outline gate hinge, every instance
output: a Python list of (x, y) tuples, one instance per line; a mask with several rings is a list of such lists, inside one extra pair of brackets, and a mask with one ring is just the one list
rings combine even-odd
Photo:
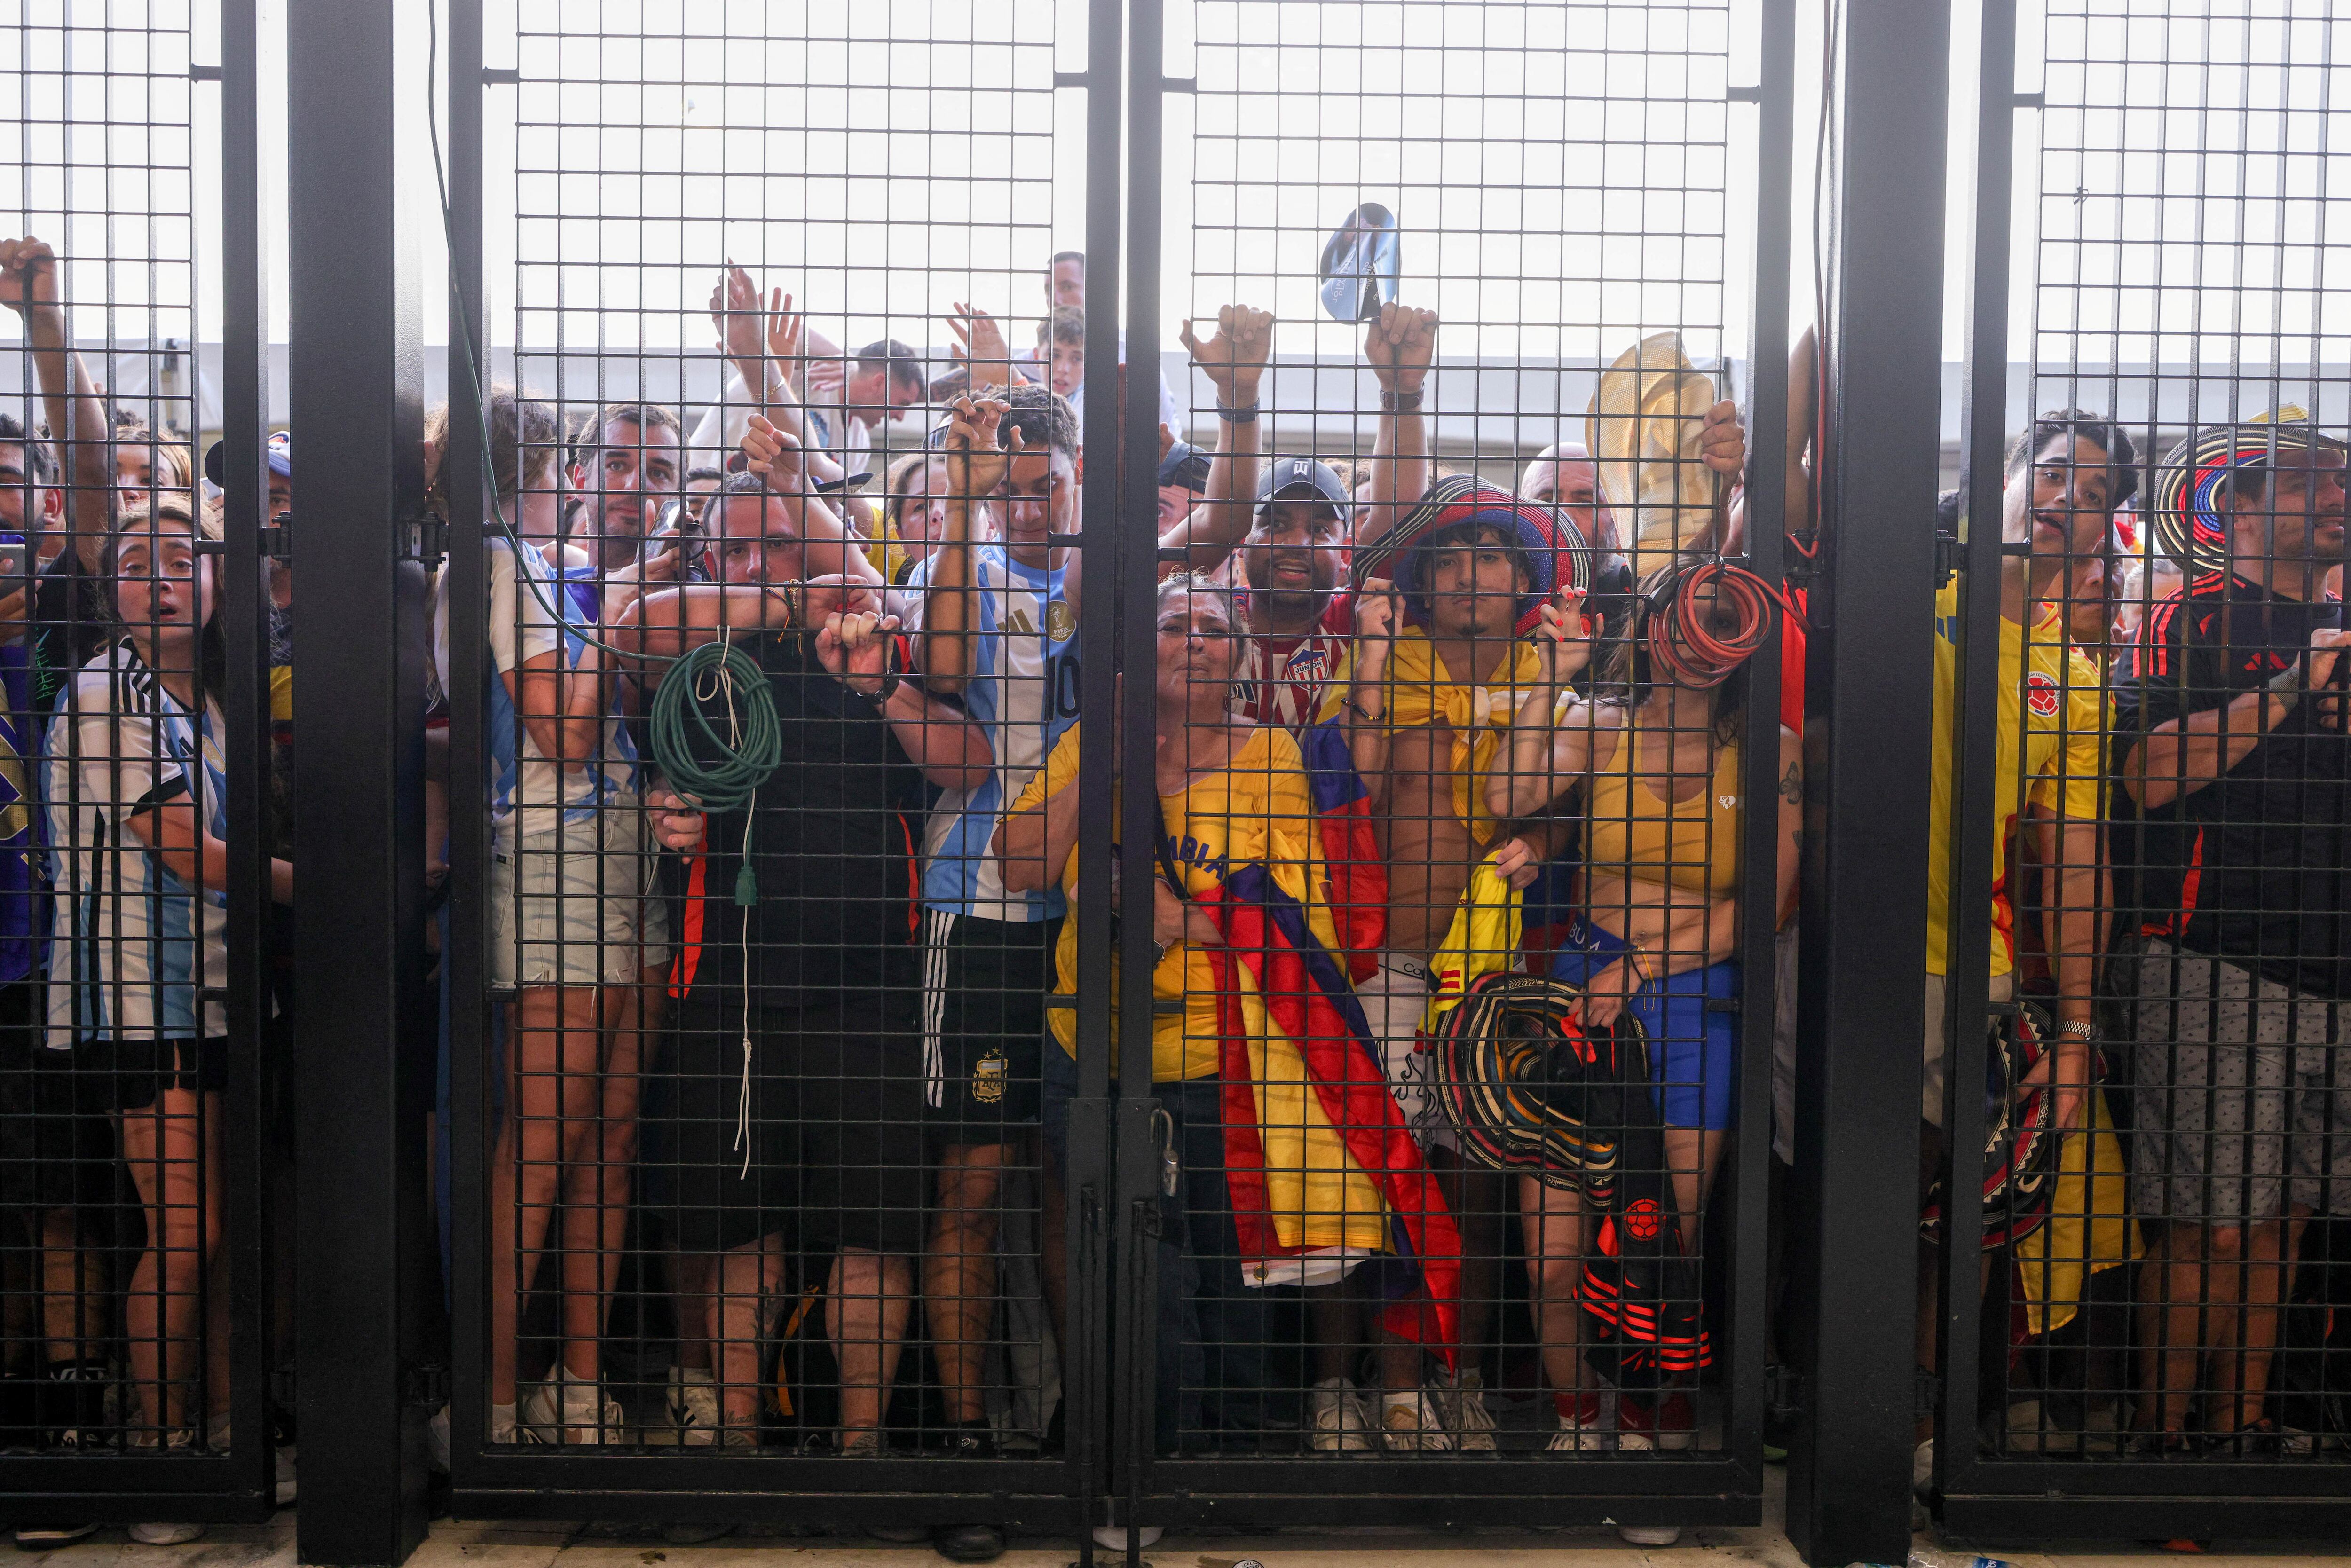
[(1766, 1413), (1769, 1418), (1781, 1423), (1792, 1423), (1803, 1415), (1804, 1380), (1802, 1374), (1793, 1367), (1783, 1364), (1768, 1364), (1765, 1372)]
[(428, 513), (403, 526), (402, 532), (402, 559), (417, 561), (431, 569), (437, 569), (445, 556), (448, 526), (436, 516)]
[(1940, 1407), (1942, 1392), (1941, 1380), (1938, 1375), (1926, 1369), (1916, 1369), (1914, 1375), (1914, 1419), (1927, 1419), (1936, 1416)]
[(412, 1364), (403, 1368), (402, 1398), (404, 1404), (413, 1407), (437, 1409), (449, 1402), (451, 1381), (449, 1368), (435, 1364)]

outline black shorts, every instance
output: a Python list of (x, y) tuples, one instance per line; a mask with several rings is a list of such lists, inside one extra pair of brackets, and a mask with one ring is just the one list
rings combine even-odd
[(107, 1104), (96, 1104), (97, 1091), (108, 1080), (78, 1072), (78, 1052), (47, 1049), (42, 1026), (43, 984), (37, 977), (0, 987), (0, 1204), (21, 1208), (101, 1207), (118, 1199), (116, 1136)]
[(741, 993), (705, 986), (685, 1002), (650, 1075), (643, 1120), (644, 1200), (681, 1250), (718, 1253), (781, 1232), (789, 1245), (814, 1253), (848, 1246), (898, 1256), (918, 1253), (925, 1239), (925, 1183), (918, 1007), (912, 992), (856, 998), (841, 1006), (791, 1010), (752, 1009), (747, 1070)]
[(978, 1147), (1010, 1142), (1016, 1129), (1037, 1122), (1047, 993), (1051, 989), (1053, 953), (1061, 921), (1003, 922), (928, 909), (925, 915), (924, 1042), (925, 1089), (934, 1144)]
[(87, 1041), (73, 1048), (78, 1072), (86, 1078), (93, 1071), (104, 1071), (107, 1080), (93, 1086), (100, 1103), (119, 1111), (145, 1110), (154, 1105), (161, 1091), (177, 1090), (212, 1093), (225, 1091), (228, 1073), (228, 1041), (225, 1036), (202, 1039), (138, 1039), (111, 1041)]

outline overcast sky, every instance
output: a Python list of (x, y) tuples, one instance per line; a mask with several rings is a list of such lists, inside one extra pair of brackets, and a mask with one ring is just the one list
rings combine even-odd
[[(491, 7), (489, 56), (525, 81), (487, 89), (491, 322), (497, 340), (618, 353), (704, 351), (709, 285), (727, 256), (799, 296), (824, 331), (851, 343), (886, 334), (943, 350), (938, 312), (964, 298), (1007, 316), (1018, 345), (1034, 335), (1044, 257), (1084, 239), (1084, 93), (1053, 80), (1083, 66), (1085, 7), (1079, 0), (512, 0)], [(1747, 342), (1757, 110), (1723, 94), (1756, 79), (1756, 5), (1492, 0), (1175, 0), (1167, 18), (1167, 73), (1198, 84), (1165, 100), (1164, 327), (1236, 298), (1275, 309), (1280, 353), (1351, 352), (1356, 333), (1319, 319), (1312, 274), (1323, 235), (1361, 199), (1386, 204), (1403, 221), (1404, 297), (1439, 310), (1445, 353), (1505, 360), (1613, 355), (1645, 331), (1678, 326), (1702, 359)], [(2322, 0), (2059, 0), (2056, 17), (2022, 16), (2019, 87), (2050, 102), (2018, 118), (2015, 353), (2035, 335), (2043, 360), (2345, 361), (2346, 280), (2340, 252), (2351, 105)], [(187, 262), (213, 246), (218, 88), (186, 83), (185, 62), (220, 57), (206, 0), (0, 0), (0, 85), (19, 124), (13, 204), (75, 256), (77, 295), (112, 294), (116, 338), (187, 335), (216, 337), (216, 277)], [(1809, 210), (1821, 0), (1799, 0), (1795, 319), (1810, 319)], [(415, 160), (412, 190), (426, 278), (441, 265), (430, 162)], [(1974, 0), (1954, 0), (1958, 78), (1971, 71)], [(1947, 358), (1959, 353), (1961, 268), (1947, 287)], [(427, 340), (443, 339), (439, 290), (426, 287)], [(1955, 93), (1950, 115), (1963, 153), (1970, 99)], [(1956, 156), (1951, 250), (1965, 242)]]

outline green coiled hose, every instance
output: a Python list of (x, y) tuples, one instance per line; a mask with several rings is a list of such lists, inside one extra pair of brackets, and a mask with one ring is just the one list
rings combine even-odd
[[(677, 660), (655, 691), (648, 716), (648, 740), (653, 758), (673, 789), (713, 812), (749, 808), (759, 787), (774, 771), (781, 760), (780, 726), (765, 672), (751, 655), (727, 640), (698, 645)], [(750, 825), (747, 819), (734, 901), (747, 909), (758, 903), (757, 879), (752, 866)], [(724, 722), (714, 717), (710, 706), (724, 697)], [(703, 758), (715, 754), (719, 760), (705, 763)]]

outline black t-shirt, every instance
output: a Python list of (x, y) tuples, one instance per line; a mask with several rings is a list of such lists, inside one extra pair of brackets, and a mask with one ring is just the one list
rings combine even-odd
[(82, 571), (76, 551), (69, 545), (37, 573), (31, 601), (32, 702), (37, 723), (45, 727), (57, 698), (78, 669), (121, 633), (100, 582)]
[[(821, 669), (807, 633), (768, 633), (742, 644), (764, 669), (778, 717), (781, 760), (748, 810), (712, 814), (704, 857), (688, 870), (681, 967), (693, 987), (736, 985), (745, 973), (745, 936), (755, 1002), (769, 1009), (833, 1006), (847, 997), (917, 984), (919, 925), (917, 835), (923, 807), (923, 778), (900, 747), (877, 702), (852, 692)], [(747, 821), (758, 902), (747, 912), (734, 902)], [(725, 700), (696, 691), (696, 704), (724, 734)]]
[[(2116, 821), (2111, 847), (2123, 908), (2137, 910), (2142, 935), (2167, 936), (2190, 951), (2230, 958), (2302, 992), (2328, 997), (2351, 995), (2351, 878), (2346, 873), (2345, 808), (2351, 803), (2351, 736), (2320, 726), (2315, 699), (2307, 695), (2225, 776), (2167, 806), (2137, 813), (2122, 789), (2112, 791)], [(2341, 624), (2341, 604), (2276, 599), (2253, 583), (2216, 572), (2197, 580), (2154, 607), (2137, 642), (2119, 662), (2115, 681), (2116, 771), (2139, 738), (2164, 723), (2227, 704), (2301, 660), (2314, 629)]]

